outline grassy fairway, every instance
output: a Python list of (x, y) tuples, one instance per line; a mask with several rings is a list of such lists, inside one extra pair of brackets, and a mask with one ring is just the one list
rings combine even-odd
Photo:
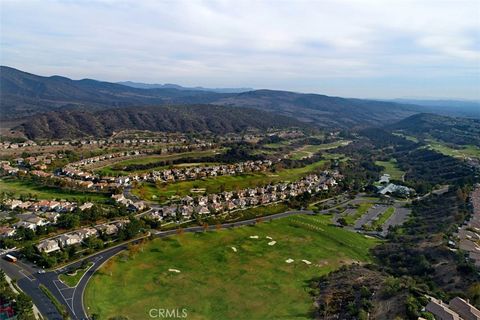
[(389, 174), (391, 177), (391, 179), (398, 180), (403, 180), (403, 175), (404, 177), (405, 172), (398, 168), (397, 163), (395, 159), (391, 159), (388, 161), (376, 161), (375, 163), (376, 165), (384, 167), (383, 173)]
[(476, 146), (471, 145), (463, 146), (458, 146), (458, 149), (451, 148), (446, 144), (436, 140), (425, 140), (429, 143), (429, 147), (434, 150), (445, 155), (460, 158), (471, 157), (480, 159), (480, 148)]
[(160, 155), (148, 156), (125, 160), (117, 162), (111, 165), (105, 166), (94, 171), (100, 175), (111, 176), (115, 176), (126, 175), (146, 171), (157, 170), (165, 168), (161, 166), (145, 170), (131, 171), (127, 172), (121, 170), (121, 168), (130, 165), (135, 165), (139, 164), (141, 165), (153, 163), (161, 161), (175, 160), (185, 158), (198, 158), (212, 156), (216, 153), (222, 150), (207, 150), (203, 151), (199, 151), (180, 153), (165, 155)]
[(133, 189), (133, 193), (137, 196), (144, 199), (162, 202), (170, 197), (175, 195), (180, 196), (191, 194), (191, 189), (196, 188), (204, 189), (208, 193), (218, 193), (222, 190), (229, 191), (233, 190), (259, 186), (282, 181), (294, 181), (314, 171), (323, 167), (326, 161), (319, 161), (301, 168), (285, 169), (275, 173), (261, 173), (232, 176), (223, 176), (201, 180), (187, 181), (180, 182), (163, 185), (156, 185), (151, 183), (147, 184), (143, 184), (137, 188)]
[[(353, 261), (369, 261), (368, 250), (378, 241), (329, 225), (331, 216), (295, 216), (253, 226), (205, 233), (179, 235), (164, 239), (157, 239), (142, 246), (135, 255), (126, 253), (115, 258), (111, 264), (106, 264), (91, 280), (87, 288), (84, 300), (90, 314), (98, 314), (100, 319), (108, 319), (116, 315), (123, 315), (131, 319), (149, 319), (148, 313), (151, 308), (186, 308), (190, 319), (308, 319), (313, 304), (307, 288), (307, 281)], [(278, 242), (269, 247), (267, 236)], [(169, 268), (178, 269), (181, 273), (169, 272)], [(284, 261), (290, 258), (294, 260), (290, 265)], [(305, 264), (302, 259), (310, 261), (310, 265)], [(258, 234), (258, 239), (248, 238)], [(230, 247), (236, 247), (236, 252)]]
[(293, 159), (294, 160), (298, 160), (307, 157), (309, 157), (318, 152), (323, 150), (327, 150), (334, 149), (340, 146), (347, 145), (352, 142), (350, 141), (340, 140), (330, 143), (329, 143), (318, 145), (307, 145), (302, 147), (295, 150), (290, 153), (289, 158)]
[(88, 192), (72, 191), (63, 189), (38, 185), (26, 180), (20, 180), (8, 178), (2, 178), (0, 181), (0, 192), (12, 193), (14, 197), (26, 196), (27, 197), (33, 196), (39, 199), (45, 199), (49, 200), (54, 199), (63, 199), (71, 201), (98, 201), (107, 200), (108, 198), (107, 194)]

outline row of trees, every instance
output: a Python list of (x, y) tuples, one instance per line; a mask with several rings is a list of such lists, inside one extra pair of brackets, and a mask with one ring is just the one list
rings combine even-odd
[(35, 319), (33, 312), (33, 304), (30, 298), (22, 292), (18, 293), (15, 293), (7, 281), (6, 276), (3, 270), (0, 270), (0, 303), (2, 307), (7, 308), (12, 308), (14, 314), (18, 320), (31, 320)]

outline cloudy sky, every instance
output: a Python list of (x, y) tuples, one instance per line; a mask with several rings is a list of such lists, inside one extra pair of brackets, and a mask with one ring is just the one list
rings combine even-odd
[(480, 0), (467, 1), (391, 0), (246, 1), (242, 0), (228, 1), (143, 1), (57, 1), (1, 0), (1, 64), (43, 75), (59, 74), (75, 79), (92, 78), (110, 81), (127, 80), (152, 83), (176, 83), (187, 86), (268, 88), (353, 97), (368, 97), (383, 98), (408, 97), (480, 99)]

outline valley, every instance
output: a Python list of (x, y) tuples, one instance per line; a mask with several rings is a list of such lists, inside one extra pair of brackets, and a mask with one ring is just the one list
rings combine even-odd
[[(141, 89), (101, 83), (58, 79), (32, 76), (9, 69), (2, 81), (30, 79), (66, 91), (76, 106), (66, 111), (59, 105), (31, 117), (23, 117), (13, 131), (1, 137), (0, 160), (0, 266), (48, 319), (108, 319), (144, 319), (161, 304), (164, 308), (185, 310), (192, 319), (260, 319), (361, 318), (363, 314), (375, 314), (378, 319), (428, 317), (426, 295), (442, 299), (467, 298), (478, 306), (478, 270), (463, 251), (453, 230), (469, 219), (471, 198), (480, 181), (477, 133), (480, 127), (478, 120), (419, 113), (415, 106), (269, 91), (226, 93), (169, 89)], [(57, 97), (48, 90), (9, 109), (13, 113)], [(85, 107), (97, 86), (115, 94), (98, 98), (95, 107)], [(107, 102), (121, 100), (127, 91), (131, 94), (122, 107), (110, 108)], [(343, 118), (328, 114), (338, 109), (346, 113)], [(363, 107), (361, 120), (352, 120), (360, 111), (351, 108)], [(157, 106), (147, 106), (140, 101), (160, 101)], [(300, 95), (309, 108), (297, 105)], [(343, 278), (341, 290), (333, 284)], [(365, 278), (350, 278), (357, 273), (365, 274)], [(164, 104), (167, 98), (180, 105)], [(394, 306), (387, 312), (383, 303)], [(341, 306), (349, 300), (347, 310)]]

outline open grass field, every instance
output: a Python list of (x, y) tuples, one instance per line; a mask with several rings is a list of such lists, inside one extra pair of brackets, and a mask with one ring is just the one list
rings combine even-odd
[(162, 202), (172, 196), (184, 196), (192, 194), (191, 189), (197, 188), (204, 189), (208, 193), (219, 193), (223, 190), (228, 191), (253, 187), (262, 186), (271, 183), (276, 183), (282, 181), (295, 181), (308, 174), (324, 167), (325, 161), (322, 160), (301, 168), (285, 169), (275, 173), (260, 173), (231, 176), (221, 176), (199, 180), (185, 181), (161, 185), (156, 185), (152, 183), (144, 183), (132, 190), (133, 194), (145, 200), (156, 201)]
[(287, 140), (283, 141), (275, 143), (271, 143), (263, 145), (264, 148), (271, 149), (276, 149), (284, 147), (289, 145), (295, 141), (292, 140)]
[(318, 152), (323, 150), (327, 150), (334, 149), (340, 146), (347, 145), (352, 142), (350, 141), (341, 140), (333, 142), (319, 145), (306, 145), (293, 151), (289, 154), (289, 158), (293, 159), (294, 160), (298, 160), (302, 159), (306, 157), (309, 157)]
[[(108, 319), (119, 314), (132, 319), (148, 319), (150, 308), (186, 308), (189, 319), (309, 319), (313, 306), (308, 290), (308, 281), (353, 261), (370, 261), (369, 249), (379, 241), (329, 225), (331, 216), (296, 216), (234, 229), (192, 234), (182, 234), (163, 239), (157, 239), (143, 245), (137, 250), (117, 256), (112, 263), (108, 263), (93, 276), (87, 287), (84, 300), (90, 314), (97, 314), (100, 319)], [(292, 263), (286, 263), (286, 259), (294, 259)], [(271, 241), (276, 241), (275, 245), (267, 245)], [(308, 260), (311, 264), (303, 263), (302, 259)], [(180, 273), (168, 271), (176, 268)], [(259, 236), (251, 240), (250, 236)]]
[(452, 148), (446, 144), (440, 141), (436, 140), (426, 140), (429, 144), (428, 146), (432, 149), (436, 151), (445, 155), (460, 158), (471, 157), (480, 159), (480, 147), (472, 145), (464, 146), (458, 146), (458, 149)]
[(74, 191), (51, 187), (47, 187), (35, 184), (29, 181), (13, 179), (6, 177), (0, 179), (0, 192), (11, 193), (16, 197), (24, 196), (29, 197), (31, 196), (38, 199), (45, 199), (49, 200), (54, 199), (63, 199), (71, 201), (97, 201), (108, 200), (109, 198), (107, 194), (87, 192)]
[(212, 156), (221, 151), (217, 150), (207, 150), (205, 151), (200, 151), (180, 153), (175, 154), (163, 155), (148, 156), (131, 159), (120, 161), (110, 165), (94, 170), (97, 173), (104, 176), (117, 176), (154, 170), (159, 170), (167, 167), (164, 166), (160, 166), (152, 168), (147, 170), (129, 171), (122, 171), (121, 168), (129, 165), (142, 164), (140, 165), (153, 163), (161, 161), (176, 160), (184, 158), (199, 157), (197, 158)]
[(383, 173), (385, 174), (389, 174), (390, 175), (391, 179), (398, 180), (403, 180), (403, 179), (405, 172), (398, 168), (397, 163), (395, 159), (391, 159), (388, 161), (376, 161), (375, 163), (376, 165), (384, 167)]

